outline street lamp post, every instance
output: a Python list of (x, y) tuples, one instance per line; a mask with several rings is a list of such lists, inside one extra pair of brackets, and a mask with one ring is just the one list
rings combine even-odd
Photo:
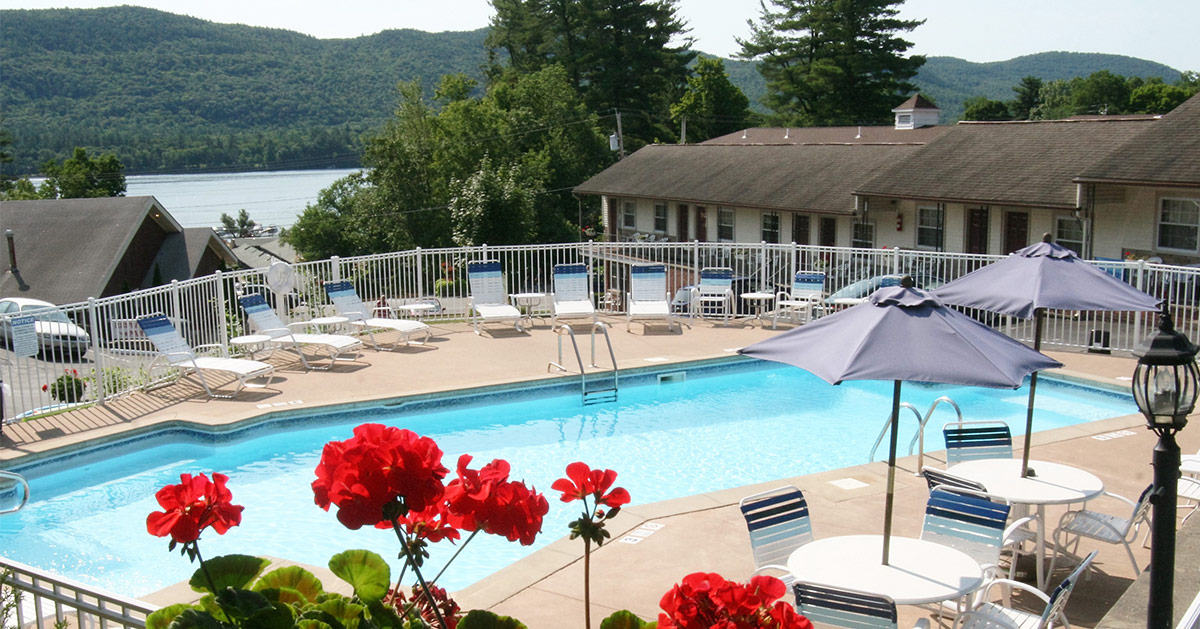
[(1146, 418), (1148, 427), (1159, 436), (1153, 455), (1154, 483), (1151, 500), (1153, 505), (1147, 629), (1170, 629), (1173, 625), (1173, 583), (1175, 554), (1177, 482), (1180, 474), (1180, 450), (1174, 435), (1185, 426), (1197, 399), (1197, 384), (1200, 378), (1195, 360), (1199, 348), (1174, 329), (1168, 306), (1164, 303), (1157, 329), (1144, 340), (1134, 352), (1139, 361), (1133, 377), (1132, 392), (1139, 409)]

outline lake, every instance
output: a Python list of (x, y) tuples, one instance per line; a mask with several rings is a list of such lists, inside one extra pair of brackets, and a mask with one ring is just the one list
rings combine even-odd
[(154, 196), (183, 227), (218, 227), (222, 213), (236, 217), (241, 209), (247, 210), (251, 219), (261, 225), (292, 226), (307, 205), (315, 202), (320, 191), (328, 187), (335, 181), (352, 173), (358, 169), (328, 169), (322, 170), (279, 171), (162, 175), (131, 175), (126, 178), (126, 196)]

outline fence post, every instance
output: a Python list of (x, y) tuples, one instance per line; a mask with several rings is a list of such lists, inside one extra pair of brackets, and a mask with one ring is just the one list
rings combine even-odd
[[(228, 333), (230, 328), (229, 313), (227, 306), (227, 299), (225, 294), (222, 270), (215, 271), (216, 279), (216, 299), (218, 308), (220, 313), (219, 340), (222, 347), (227, 347), (229, 339)], [(286, 298), (276, 293), (277, 303), (283, 303)]]
[(695, 254), (693, 258), (693, 275), (691, 282), (693, 285), (698, 284), (699, 280), (701, 265), (699, 240), (694, 241), (695, 250)]
[(760, 243), (760, 258), (759, 285), (758, 290), (761, 290), (767, 286), (767, 267), (768, 263), (767, 252), (767, 244), (765, 240), (761, 240)]
[(425, 296), (423, 277), (423, 253), (421, 247), (416, 247), (416, 267), (415, 271), (416, 275), (416, 296), (421, 297)]
[[(1130, 345), (1135, 348), (1140, 344), (1143, 334), (1143, 312), (1137, 311), (1135, 315), (1133, 334)], [(1145, 271), (1146, 259), (1139, 259), (1137, 263), (1135, 276), (1136, 280), (1135, 287), (1139, 290), (1146, 292), (1145, 288)], [(1166, 299), (1165, 295), (1162, 299)]]
[(99, 394), (98, 401), (101, 405), (105, 405), (107, 394), (106, 379), (104, 375), (104, 358), (100, 352), (101, 325), (98, 316), (95, 298), (89, 297), (87, 301), (88, 307), (88, 317), (91, 324), (91, 350), (95, 366), (96, 376), (94, 382), (98, 384)]
[(340, 256), (331, 256), (330, 261), (332, 278), (332, 281), (340, 281), (342, 278), (340, 264)]
[(790, 295), (791, 291), (790, 287), (793, 283), (797, 270), (797, 244), (793, 240), (790, 244), (789, 254), (788, 275), (784, 282), (789, 286), (788, 291)]
[(171, 313), (168, 318), (171, 316), (175, 317), (176, 324), (180, 329), (180, 333), (192, 344), (199, 344), (196, 340), (189, 337), (184, 330), (181, 306), (179, 292), (179, 280), (171, 280), (169, 290), (169, 294)]
[(899, 247), (893, 247), (892, 252), (892, 274), (900, 274), (900, 251)]

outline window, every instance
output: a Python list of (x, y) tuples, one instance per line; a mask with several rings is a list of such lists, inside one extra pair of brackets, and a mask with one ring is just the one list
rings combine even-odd
[(940, 205), (935, 206), (919, 206), (917, 212), (917, 249), (941, 251), (944, 245), (944, 208)]
[(801, 245), (806, 245), (810, 244), (810, 217), (802, 215), (793, 215), (792, 220), (792, 242)]
[(658, 233), (665, 233), (667, 230), (668, 222), (668, 218), (667, 214), (668, 210), (667, 205), (662, 203), (656, 203), (654, 206), (654, 231)]
[(780, 218), (778, 213), (772, 212), (764, 212), (762, 215), (761, 229), (762, 237), (762, 241), (769, 243), (778, 243), (780, 235)]
[(636, 229), (636, 204), (632, 201), (624, 201), (622, 207), (623, 208), (622, 223), (623, 228), (632, 230)]
[(1157, 243), (1158, 248), (1195, 252), (1200, 248), (1200, 199), (1165, 198), (1160, 200), (1160, 210)]
[(718, 207), (718, 225), (717, 234), (719, 242), (732, 242), (734, 238), (734, 209), (726, 207)]
[(1084, 241), (1084, 229), (1083, 222), (1070, 216), (1062, 216), (1056, 218), (1056, 225), (1055, 238), (1056, 242), (1062, 246), (1075, 251), (1079, 256), (1084, 256), (1085, 252), (1083, 251)]
[(851, 246), (859, 248), (873, 248), (875, 239), (875, 225), (872, 223), (860, 223), (856, 222), (853, 225), (852, 241)]

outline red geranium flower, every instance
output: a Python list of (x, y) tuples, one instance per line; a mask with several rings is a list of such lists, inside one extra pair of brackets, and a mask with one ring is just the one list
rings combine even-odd
[(385, 506), (401, 500), (408, 511), (421, 511), (440, 500), (445, 489), (442, 480), (449, 471), (441, 463), (442, 453), (433, 440), (402, 429), (376, 424), (364, 424), (354, 428), (354, 437), (344, 441), (326, 443), (316, 471), (317, 478), (312, 484), (315, 503), (327, 510), (332, 503), (339, 507), (337, 518), (348, 528), (357, 529), (365, 525), (373, 525), (379, 528), (391, 528), (391, 521), (384, 512)]
[(457, 540), (461, 538), (460, 530), (450, 523), (451, 516), (446, 510), (446, 505), (442, 502), (437, 502), (420, 511), (411, 511), (407, 514), (399, 517), (398, 521), (405, 533), (416, 538), (426, 540), (431, 543), (436, 543), (444, 539)]
[(496, 459), (479, 470), (467, 468), (472, 456), (464, 454), (459, 459), (457, 466), (458, 477), (448, 484), (445, 497), (454, 525), (465, 530), (481, 530), (486, 533), (505, 536), (509, 541), (519, 541), (524, 545), (530, 545), (540, 531), (543, 518), (548, 511), (548, 503), (543, 495), (521, 482), (508, 480), (510, 466), (507, 461)]
[(717, 573), (694, 573), (687, 576), (663, 596), (659, 604), (665, 613), (659, 614), (659, 629), (684, 629), (716, 627), (734, 629), (812, 629), (812, 623), (796, 612), (793, 606), (778, 599), (786, 593), (786, 586), (777, 578), (766, 576), (756, 576), (746, 585), (726, 580)]
[(617, 508), (629, 503), (631, 498), (627, 490), (619, 487), (607, 492), (617, 478), (617, 472), (609, 469), (601, 470), (592, 470), (587, 464), (580, 462), (573, 462), (566, 467), (567, 478), (560, 478), (553, 483), (551, 489), (563, 492), (561, 501), (568, 502), (593, 496), (597, 505), (605, 505), (611, 508)]
[(211, 482), (205, 474), (194, 476), (185, 473), (180, 476), (181, 484), (164, 486), (156, 494), (157, 502), (166, 511), (150, 513), (147, 519), (147, 531), (153, 535), (163, 537), (169, 534), (174, 542), (188, 543), (196, 541), (204, 529), (211, 526), (218, 534), (223, 534), (232, 527), (239, 524), (244, 507), (231, 504), (232, 493), (226, 488), (227, 476), (214, 472)]

